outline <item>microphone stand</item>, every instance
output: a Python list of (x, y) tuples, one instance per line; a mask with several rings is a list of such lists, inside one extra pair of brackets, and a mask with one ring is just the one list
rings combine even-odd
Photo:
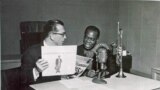
[[(107, 66), (106, 68), (107, 56), (107, 48), (101, 47), (100, 46), (97, 50), (96, 60), (96, 64), (97, 68), (96, 66), (96, 72), (99, 74), (91, 81), (98, 84), (104, 84), (108, 83), (104, 80), (103, 81), (103, 77), (106, 77), (101, 75), (104, 74), (106, 74), (106, 70)], [(100, 69), (99, 67), (98, 63), (99, 65), (100, 63)]]
[[(103, 80), (101, 77), (102, 74), (105, 73), (105, 70), (101, 69), (100, 70), (98, 73), (98, 76), (93, 79), (92, 82), (100, 84), (107, 84), (107, 81)], [(101, 63), (102, 67), (104, 66), (104, 63)]]

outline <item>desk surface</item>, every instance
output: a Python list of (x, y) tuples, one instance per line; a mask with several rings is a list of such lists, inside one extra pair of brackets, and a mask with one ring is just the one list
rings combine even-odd
[[(63, 83), (61, 82), (64, 80), (58, 81), (56, 81), (44, 83), (31, 85), (31, 87), (37, 90), (101, 90), (99, 89), (104, 90), (160, 90), (160, 85), (160, 81), (153, 80), (148, 78), (146, 78), (139, 76), (134, 75), (132, 74), (126, 73), (124, 74), (128, 77), (124, 78), (115, 78), (116, 74), (112, 76), (111, 77), (111, 78), (104, 79), (107, 81), (107, 84), (98, 84), (92, 83), (92, 78), (84, 77), (77, 78), (82, 81), (78, 81), (72, 82), (73, 83), (71, 84), (75, 84), (75, 88), (68, 88), (68, 86), (67, 86)], [(71, 82), (69, 82), (73, 80), (69, 80), (68, 79), (68, 84), (69, 83), (71, 83)], [(79, 83), (79, 85), (77, 88), (76, 83)], [(83, 83), (84, 81), (84, 84), (88, 84), (87, 86), (83, 85)], [(159, 89), (155, 89), (158, 88), (159, 88)]]

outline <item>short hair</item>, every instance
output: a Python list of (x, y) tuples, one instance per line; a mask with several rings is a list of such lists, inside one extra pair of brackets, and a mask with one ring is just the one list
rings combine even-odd
[(55, 32), (57, 32), (58, 31), (56, 27), (57, 24), (63, 25), (64, 27), (64, 23), (60, 20), (57, 19), (53, 20), (49, 20), (44, 27), (43, 32), (43, 39), (47, 37), (49, 33), (49, 32), (53, 30)]
[(97, 33), (97, 40), (99, 38), (100, 34), (100, 30), (95, 26), (88, 26), (85, 30), (85, 34), (84, 32), (85, 36), (89, 31), (93, 31)]

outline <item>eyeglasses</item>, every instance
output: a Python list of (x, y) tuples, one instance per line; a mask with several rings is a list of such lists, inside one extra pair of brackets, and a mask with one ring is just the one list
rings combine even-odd
[(63, 36), (63, 38), (66, 34), (66, 32), (62, 33), (54, 33), (52, 34), (57, 34)]

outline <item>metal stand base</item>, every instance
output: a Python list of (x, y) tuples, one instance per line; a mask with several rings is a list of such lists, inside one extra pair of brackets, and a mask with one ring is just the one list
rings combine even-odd
[(120, 73), (119, 71), (118, 75), (115, 76), (118, 78), (125, 78), (127, 77), (123, 74), (125, 73)]
[(98, 84), (106, 84), (108, 83), (104, 80), (100, 78), (95, 78), (91, 81)]

